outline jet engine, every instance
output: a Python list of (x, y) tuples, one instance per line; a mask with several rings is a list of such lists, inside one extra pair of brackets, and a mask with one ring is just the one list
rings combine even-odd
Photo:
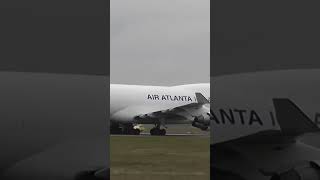
[(309, 162), (306, 162), (298, 166), (296, 166), (285, 171), (283, 171), (279, 173), (277, 173), (271, 177), (271, 180), (320, 180), (320, 167), (318, 163), (319, 162), (313, 161)]
[(207, 130), (209, 128), (210, 124), (210, 113), (206, 113), (208, 114), (197, 116), (195, 116), (193, 122), (192, 121), (192, 126), (199, 128), (202, 130)]

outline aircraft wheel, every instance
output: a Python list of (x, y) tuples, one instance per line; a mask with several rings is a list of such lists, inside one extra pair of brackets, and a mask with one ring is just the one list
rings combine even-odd
[(140, 130), (138, 129), (133, 129), (133, 131), (132, 131), (134, 135), (140, 135)]
[(206, 131), (207, 131), (209, 127), (207, 125), (206, 127), (202, 127), (201, 130)]
[(156, 132), (155, 133), (156, 129), (154, 128), (153, 127), (150, 131), (150, 135), (157, 135), (155, 134)]
[(159, 134), (163, 136), (166, 135), (166, 130), (164, 129), (160, 129), (160, 133)]
[(160, 129), (156, 128), (153, 128), (150, 130), (150, 134), (153, 135), (160, 135)]
[(166, 134), (166, 130), (164, 129), (153, 128), (150, 130), (150, 134), (153, 135), (161, 135), (161, 136)]

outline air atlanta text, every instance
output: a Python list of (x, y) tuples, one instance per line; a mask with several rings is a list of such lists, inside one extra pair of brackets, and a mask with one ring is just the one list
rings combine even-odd
[(180, 101), (193, 102), (194, 100), (189, 96), (172, 95), (160, 95), (156, 94), (152, 95), (153, 94), (148, 94), (147, 97), (148, 100), (159, 100), (174, 101)]

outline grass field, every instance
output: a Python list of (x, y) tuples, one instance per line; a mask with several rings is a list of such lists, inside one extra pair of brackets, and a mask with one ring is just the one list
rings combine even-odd
[(166, 136), (162, 137), (156, 136), (111, 136), (110, 146), (111, 150), (110, 162), (111, 164), (110, 175), (112, 180), (164, 180), (162, 179), (171, 180), (189, 180), (193, 179), (202, 180), (209, 180), (210, 176), (209, 171), (210, 173), (209, 160), (210, 154), (209, 150), (210, 140), (209, 136)]

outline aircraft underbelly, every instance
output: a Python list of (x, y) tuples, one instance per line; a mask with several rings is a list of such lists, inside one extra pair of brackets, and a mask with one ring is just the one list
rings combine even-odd
[[(181, 117), (181, 118), (168, 119), (164, 119), (163, 118), (164, 124), (187, 124), (191, 123), (191, 120), (186, 119)], [(160, 120), (157, 119), (143, 119), (135, 121), (137, 124), (154, 124)]]

